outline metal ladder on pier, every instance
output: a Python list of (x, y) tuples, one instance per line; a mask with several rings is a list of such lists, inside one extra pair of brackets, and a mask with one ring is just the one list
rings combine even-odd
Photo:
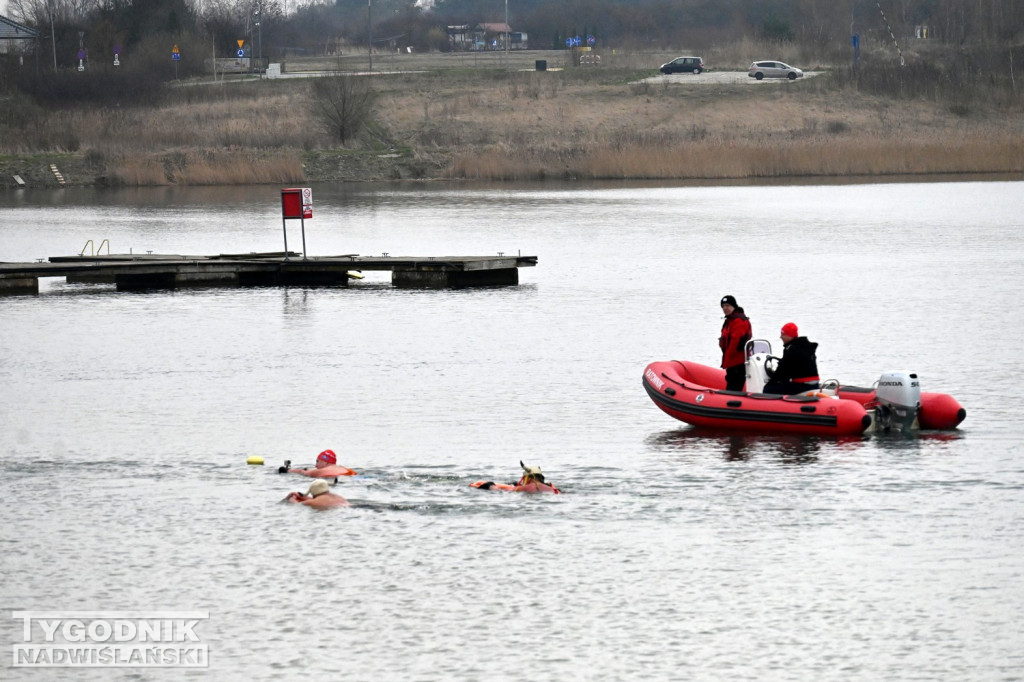
[(83, 256), (87, 247), (90, 251), (90, 256), (99, 256), (105, 244), (108, 256), (110, 255), (110, 248), (109, 239), (104, 239), (94, 251), (93, 248), (94, 243), (92, 239), (89, 239), (83, 247), (78, 256)]

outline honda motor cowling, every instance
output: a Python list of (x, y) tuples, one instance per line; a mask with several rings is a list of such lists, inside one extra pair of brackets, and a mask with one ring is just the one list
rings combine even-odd
[(894, 429), (905, 431), (917, 427), (917, 418), (921, 403), (921, 389), (916, 373), (901, 371), (890, 371), (882, 374), (876, 386), (877, 405), (875, 409), (875, 427), (885, 430)]

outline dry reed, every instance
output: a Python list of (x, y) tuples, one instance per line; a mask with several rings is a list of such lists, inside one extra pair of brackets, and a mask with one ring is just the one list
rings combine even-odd
[(558, 177), (573, 179), (685, 179), (708, 178), (716, 179), (823, 176), (872, 176), (904, 174), (993, 173), (1024, 173), (1024, 140), (1013, 138), (998, 140), (970, 137), (959, 140), (924, 143), (859, 138), (846, 140), (802, 140), (772, 144), (731, 140), (690, 142), (669, 146), (631, 146), (615, 149), (608, 147), (577, 150), (514, 152), (502, 146), (470, 155), (457, 156), (450, 170), (451, 177), (473, 179), (525, 180)]
[(139, 186), (176, 184), (191, 185), (248, 184), (288, 184), (306, 181), (306, 177), (298, 154), (293, 152), (279, 153), (267, 156), (248, 153), (190, 151), (182, 154), (173, 154), (161, 159), (123, 155), (107, 163), (107, 179), (110, 184)]

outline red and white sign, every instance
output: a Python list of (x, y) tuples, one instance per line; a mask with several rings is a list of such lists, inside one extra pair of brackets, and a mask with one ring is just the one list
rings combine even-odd
[(312, 218), (312, 197), (311, 188), (302, 188), (302, 210), (303, 218)]
[(311, 188), (288, 188), (282, 190), (282, 200), (283, 218), (287, 219), (294, 218), (301, 218), (303, 219), (312, 218), (312, 197)]

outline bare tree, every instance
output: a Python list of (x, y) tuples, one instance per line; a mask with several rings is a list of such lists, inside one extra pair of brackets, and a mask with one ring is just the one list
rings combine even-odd
[(53, 20), (60, 22), (82, 21), (91, 11), (104, 4), (99, 0), (8, 0), (8, 11), (13, 18), (28, 24), (39, 26), (48, 24)]
[(371, 120), (377, 94), (366, 77), (360, 77), (340, 74), (313, 79), (312, 85), (312, 98), (315, 111), (328, 133), (344, 144), (356, 136)]

